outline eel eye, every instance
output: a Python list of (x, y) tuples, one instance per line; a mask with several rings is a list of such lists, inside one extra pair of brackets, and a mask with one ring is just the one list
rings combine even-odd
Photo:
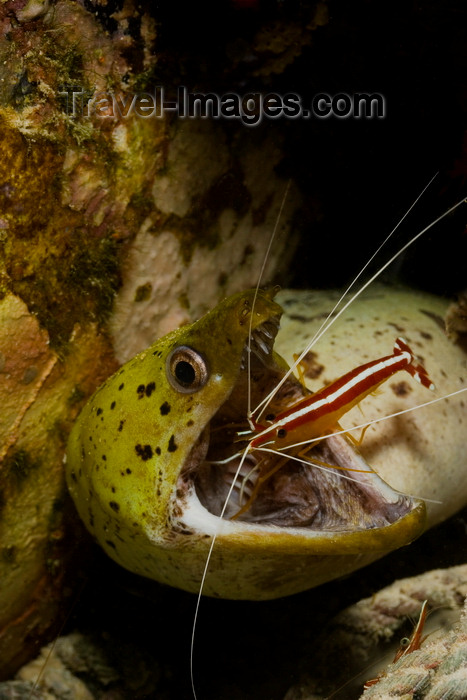
[(167, 377), (172, 387), (182, 393), (194, 393), (204, 387), (209, 377), (207, 363), (203, 356), (198, 352), (187, 346), (177, 346), (169, 355), (167, 359), (166, 368)]

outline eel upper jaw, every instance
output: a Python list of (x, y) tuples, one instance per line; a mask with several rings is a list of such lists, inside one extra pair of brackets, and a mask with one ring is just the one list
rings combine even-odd
[[(251, 374), (252, 406), (256, 405), (277, 383), (284, 373), (275, 362), (272, 351), (275, 336), (278, 329), (278, 321), (272, 318), (253, 332), (250, 348), (244, 351), (237, 383), (227, 400), (202, 432), (181, 472), (177, 486), (180, 501), (199, 498), (200, 505), (217, 518), (222, 514), (234, 524), (299, 528), (314, 532), (355, 532), (388, 526), (407, 515), (420, 504), (417, 500), (396, 492), (373, 471), (352, 444), (342, 435), (323, 439), (307, 453), (306, 457), (316, 462), (288, 460), (262, 484), (246, 510), (236, 517), (253, 493), (261, 470), (269, 472), (280, 457), (257, 451), (242, 455), (248, 443), (238, 441), (238, 433), (249, 428), (246, 415), (248, 384), (247, 378), (248, 368)], [(301, 398), (306, 391), (293, 376), (285, 382), (275, 400), (280, 407)]]

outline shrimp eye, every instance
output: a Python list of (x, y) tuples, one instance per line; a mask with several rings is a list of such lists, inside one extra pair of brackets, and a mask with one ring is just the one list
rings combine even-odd
[(281, 438), (285, 438), (287, 434), (287, 430), (283, 428), (280, 428), (277, 432), (277, 437)]
[(400, 640), (400, 645), (402, 648), (406, 648), (409, 646), (410, 642), (410, 638), (406, 637), (405, 637)]
[(207, 363), (204, 357), (198, 352), (187, 346), (177, 346), (169, 355), (166, 362), (166, 372), (168, 380), (173, 388), (182, 393), (194, 393), (204, 387), (209, 377), (209, 373)]
[(273, 423), (273, 422), (275, 419), (275, 414), (271, 414), (273, 413), (266, 415), (265, 420), (266, 422)]

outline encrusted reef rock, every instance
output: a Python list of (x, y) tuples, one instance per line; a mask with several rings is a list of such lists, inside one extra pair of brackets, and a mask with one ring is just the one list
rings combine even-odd
[[(341, 612), (324, 630), (317, 643), (312, 665), (317, 672), (303, 677), (286, 695), (284, 700), (323, 700), (328, 697), (345, 698), (359, 698), (364, 684), (370, 679), (380, 678), (361, 695), (362, 699), (383, 700), (387, 698), (408, 698), (417, 697), (434, 700), (445, 697), (460, 700), (467, 696), (467, 670), (466, 661), (467, 627), (465, 596), (467, 591), (467, 567), (462, 565), (446, 569), (437, 569), (415, 577), (400, 580)], [(409, 637), (419, 616), (423, 601), (427, 601), (428, 614), (421, 637), (421, 645), (394, 663), (390, 663), (403, 639)]]
[[(125, 1), (105, 6), (98, 2), (7, 0), (0, 8), (0, 297), (0, 385), (2, 443), (0, 447), (0, 678), (12, 672), (56, 619), (63, 594), (67, 554), (73, 554), (73, 541), (66, 523), (73, 508), (66, 508), (62, 461), (68, 430), (87, 397), (121, 360), (171, 328), (196, 317), (226, 293), (254, 284), (287, 181), (278, 173), (283, 156), (279, 132), (253, 138), (248, 129), (209, 120), (181, 120), (170, 117), (148, 119), (138, 106), (130, 110), (134, 97), (163, 84), (169, 95), (175, 94), (184, 70), (178, 56), (161, 53), (158, 42), (159, 24), (150, 7)], [(267, 265), (266, 280), (280, 259), (286, 259), (286, 237), (279, 238)], [(298, 200), (291, 187), (281, 222), (283, 229), (289, 228)], [(276, 60), (287, 50), (287, 39), (276, 47)], [(311, 21), (305, 33), (325, 20)]]
[(77, 325), (67, 346), (66, 354), (61, 355), (51, 347), (49, 335), (19, 297), (7, 293), (0, 302), (0, 391), (2, 406), (0, 425), (1, 444), (0, 509), (0, 567), (2, 583), (0, 593), (0, 646), (2, 663), (5, 669), (24, 661), (35, 647), (35, 642), (51, 625), (63, 618), (73, 592), (72, 582), (67, 575), (74, 554), (70, 544), (80, 532), (79, 522), (72, 517), (73, 509), (65, 489), (62, 461), (67, 435), (86, 395), (105, 377), (110, 367), (115, 365), (109, 346), (94, 324), (88, 324), (85, 329)]

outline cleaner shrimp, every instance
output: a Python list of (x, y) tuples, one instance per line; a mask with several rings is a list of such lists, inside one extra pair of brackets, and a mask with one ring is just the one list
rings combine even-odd
[[(428, 601), (424, 600), (421, 607), (418, 619), (410, 636), (402, 638), (393, 659), (392, 664), (396, 663), (398, 660), (419, 649), (425, 638), (422, 636), (428, 612)], [(364, 685), (364, 690), (365, 690), (372, 686), (377, 684), (386, 673), (385, 670), (375, 678), (367, 680)]]
[[(373, 471), (370, 467), (361, 470), (325, 463), (308, 455), (309, 450), (322, 440), (337, 435), (345, 435), (356, 444), (360, 445), (367, 429), (376, 424), (446, 400), (464, 392), (464, 387), (411, 407), (344, 429), (337, 423), (341, 416), (378, 388), (388, 378), (401, 369), (405, 369), (419, 384), (430, 390), (436, 389), (426, 369), (418, 360), (406, 341), (400, 337), (396, 338), (393, 354), (364, 364), (356, 368), (312, 394), (273, 408), (278, 391), (296, 369), (302, 382), (301, 365), (317, 342), (329, 331), (331, 327), (371, 284), (417, 240), (444, 218), (466, 203), (467, 199), (462, 199), (414, 236), (393, 255), (355, 292), (350, 293), (362, 275), (418, 201), (432, 182), (433, 178), (340, 297), (302, 352), (294, 357), (294, 361), (275, 388), (252, 409), (251, 402), (251, 380), (249, 380), (247, 419), (248, 428), (237, 431), (237, 440), (241, 442), (242, 448), (223, 460), (212, 460), (213, 467), (227, 465), (227, 481), (230, 486), (218, 519), (236, 519), (248, 513), (265, 483), (290, 460), (310, 467), (339, 474), (339, 478), (353, 480), (352, 471)], [(217, 537), (216, 532), (212, 538), (197, 599), (193, 621), (190, 654), (190, 675), (193, 698), (197, 699), (194, 669), (194, 652), (196, 629), (201, 599), (210, 561)], [(240, 507), (234, 513), (229, 507), (229, 502), (234, 494)], [(249, 379), (252, 349), (251, 334), (247, 357)], [(269, 454), (280, 458), (272, 467), (267, 465)], [(439, 504), (438, 500), (416, 495), (425, 502)], [(357, 429), (361, 431), (359, 441), (352, 437), (350, 432)], [(255, 291), (258, 292), (261, 281), (261, 274)]]
[[(357, 670), (350, 664), (355, 673), (340, 685), (326, 694), (326, 700), (339, 700), (344, 698), (359, 697), (362, 692), (376, 685), (392, 672), (396, 663), (421, 648), (421, 646), (435, 630), (434, 628), (428, 633), (425, 628), (429, 615), (440, 608), (431, 606), (426, 598), (421, 604), (418, 612), (410, 615), (400, 615), (407, 630), (407, 636), (400, 637), (396, 648), (397, 631), (390, 640), (381, 643), (383, 648), (374, 651), (367, 667)], [(394, 646), (391, 652), (384, 652), (385, 642)], [(370, 670), (375, 674), (372, 678), (368, 679), (368, 675)], [(358, 649), (358, 641), (353, 647)]]

